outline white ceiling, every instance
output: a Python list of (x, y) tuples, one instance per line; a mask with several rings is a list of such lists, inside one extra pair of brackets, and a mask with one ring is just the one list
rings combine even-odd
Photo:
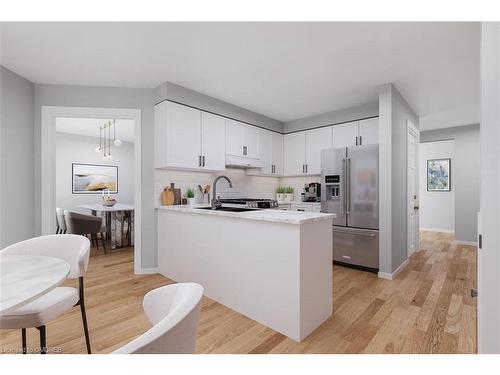
[[(36, 83), (114, 86), (153, 88), (166, 81), (172, 82), (282, 121), (291, 120), (377, 100), (379, 85), (392, 81), (420, 116), (428, 116), (427, 127), (457, 125), (461, 120), (459, 114), (466, 106), (479, 116), (479, 60), (480, 28), (478, 23), (261, 23), (165, 23), (3, 23), (1, 37), (2, 65)], [(441, 118), (435, 123), (435, 113), (450, 113), (450, 117)]]
[[(56, 119), (56, 131), (59, 132), (80, 135), (98, 138), (99, 136), (100, 127), (112, 119), (75, 118), (67, 118), (61, 117)], [(116, 121), (116, 138), (117, 138), (123, 141), (132, 142), (134, 141), (134, 120), (118, 119)], [(113, 133), (112, 131), (111, 137), (113, 137)]]

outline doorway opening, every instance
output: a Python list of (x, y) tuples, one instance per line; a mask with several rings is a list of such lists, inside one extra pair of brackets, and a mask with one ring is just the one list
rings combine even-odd
[[(88, 236), (92, 243), (91, 255), (102, 254), (120, 249), (134, 252), (134, 273), (142, 273), (141, 250), (141, 193), (140, 110), (73, 107), (42, 107), (41, 190), (42, 211), (41, 209), (42, 235), (66, 231)], [(81, 222), (86, 222), (90, 225), (89, 229)]]

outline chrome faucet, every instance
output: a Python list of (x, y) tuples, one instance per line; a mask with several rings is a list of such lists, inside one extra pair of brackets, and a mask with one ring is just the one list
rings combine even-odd
[(219, 195), (218, 197), (217, 195), (217, 184), (220, 179), (224, 179), (229, 183), (229, 187), (232, 188), (232, 184), (231, 180), (227, 177), (223, 175), (221, 175), (216, 178), (213, 183), (213, 197), (211, 202), (211, 206), (212, 210), (216, 210), (218, 208), (222, 206)]

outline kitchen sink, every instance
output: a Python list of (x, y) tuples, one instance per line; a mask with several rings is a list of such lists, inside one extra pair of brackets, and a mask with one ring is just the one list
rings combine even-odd
[[(217, 208), (216, 211), (223, 211), (236, 212), (240, 212), (257, 211), (258, 209), (247, 208), (239, 207), (227, 207), (223, 206)], [(211, 210), (213, 209), (210, 207), (200, 207), (196, 209)]]

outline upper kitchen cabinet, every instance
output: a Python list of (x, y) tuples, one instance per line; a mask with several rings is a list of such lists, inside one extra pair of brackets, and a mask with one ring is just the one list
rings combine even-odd
[(284, 175), (289, 176), (294, 176), (301, 175), (305, 174), (306, 154), (306, 131), (302, 131), (298, 132), (284, 135)]
[(278, 133), (272, 132), (272, 170), (273, 175), (283, 175), (283, 139), (284, 139), (283, 135)]
[(359, 121), (359, 145), (378, 144), (379, 142), (378, 133), (379, 117)]
[(317, 175), (321, 173), (321, 151), (332, 147), (332, 127), (320, 128), (288, 134), (284, 135), (284, 175), (288, 176), (309, 175)]
[(249, 175), (263, 175), (280, 177), (283, 173), (283, 135), (275, 132), (263, 129), (259, 129), (260, 137), (259, 143), (260, 155), (260, 159), (262, 168), (256, 169), (250, 169), (248, 172)]
[(202, 167), (211, 170), (225, 170), (225, 147), (226, 143), (225, 139), (226, 135), (226, 127), (225, 118), (220, 116), (205, 112), (201, 112), (201, 125), (202, 141), (201, 145)]
[(354, 146), (358, 144), (359, 126), (359, 122), (357, 121), (347, 123), (335, 125), (333, 127), (333, 148), (339, 148), (351, 146)]
[(332, 148), (332, 127), (323, 127), (317, 129), (307, 130), (305, 135), (306, 139), (306, 143), (305, 147), (306, 153), (305, 173), (309, 175), (317, 175), (321, 174), (321, 150)]
[(372, 144), (378, 144), (378, 117), (374, 118), (346, 123), (333, 126), (333, 142), (334, 148)]
[(155, 168), (163, 168), (212, 170), (225, 170), (225, 123), (224, 118), (203, 112), (199, 110), (172, 102), (165, 101), (156, 105), (154, 110), (155, 120)]
[(249, 125), (243, 123), (238, 121), (227, 119), (226, 122), (226, 154), (240, 157), (258, 159), (260, 158), (260, 152), (259, 147), (260, 139), (259, 128)]

